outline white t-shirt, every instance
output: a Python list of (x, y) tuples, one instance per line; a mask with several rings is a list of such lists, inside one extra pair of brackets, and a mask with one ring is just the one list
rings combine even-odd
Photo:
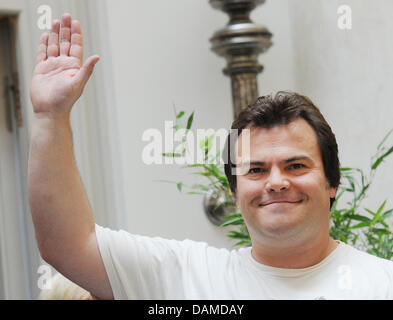
[(187, 239), (182, 241), (136, 235), (123, 231), (115, 231), (96, 225), (96, 233), (99, 247), (115, 299), (250, 299), (376, 299), (393, 299), (393, 261), (382, 259), (356, 249), (342, 242), (321, 262), (311, 267), (300, 269), (282, 269), (261, 264), (251, 256), (251, 247), (232, 250), (215, 248), (204, 242), (191, 241)]

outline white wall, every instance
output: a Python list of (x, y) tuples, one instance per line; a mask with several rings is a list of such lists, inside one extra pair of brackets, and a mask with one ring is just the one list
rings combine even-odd
[[(377, 145), (392, 127), (393, 110), (392, 106), (393, 92), (391, 88), (393, 81), (393, 44), (391, 34), (393, 27), (391, 16), (393, 2), (388, 0), (366, 1), (349, 0), (344, 2), (336, 0), (301, 0), (290, 2), (290, 18), (292, 22), (291, 37), (294, 45), (296, 86), (297, 90), (311, 97), (320, 108), (336, 134), (342, 166), (360, 167), (367, 172), (370, 165), (370, 157), (375, 153)], [(393, 206), (393, 190), (391, 186), (393, 177), (393, 156), (389, 157), (378, 169), (373, 185), (369, 192), (370, 196), (363, 204), (374, 211), (386, 199), (390, 198), (385, 208)], [(343, 4), (349, 5), (352, 10), (352, 30), (342, 30), (337, 27), (338, 14), (336, 9)], [(393, 145), (393, 139), (389, 139), (390, 145)]]
[(260, 56), (259, 61), (264, 67), (263, 72), (258, 76), (259, 94), (262, 95), (273, 93), (282, 90), (289, 90), (294, 91), (296, 88), (296, 78), (294, 73), (295, 67), (295, 60), (292, 35), (291, 31), (292, 23), (289, 18), (290, 0), (267, 0), (264, 5), (259, 6), (251, 13), (251, 19), (256, 23), (266, 26), (273, 35), (272, 40), (273, 44), (268, 51)]

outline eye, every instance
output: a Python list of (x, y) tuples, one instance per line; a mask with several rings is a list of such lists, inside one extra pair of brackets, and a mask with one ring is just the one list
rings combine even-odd
[(289, 167), (289, 168), (297, 170), (296, 169), (306, 168), (304, 167), (306, 166), (300, 163), (294, 163), (296, 164), (291, 164)]
[(247, 172), (250, 174), (260, 173), (264, 171), (263, 170), (262, 168), (252, 168)]

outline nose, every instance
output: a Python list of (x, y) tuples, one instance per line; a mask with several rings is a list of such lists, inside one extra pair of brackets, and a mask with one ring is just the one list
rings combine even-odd
[(272, 167), (266, 183), (266, 188), (267, 192), (281, 192), (289, 189), (290, 184), (279, 168)]

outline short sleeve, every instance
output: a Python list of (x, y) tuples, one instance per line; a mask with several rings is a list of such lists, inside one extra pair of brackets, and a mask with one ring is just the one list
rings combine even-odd
[(195, 246), (202, 248), (208, 244), (201, 242), (195, 242), (187, 239), (182, 241), (165, 239), (158, 237), (150, 237), (131, 234), (123, 230), (117, 231), (102, 227), (96, 224), (95, 228), (98, 245), (112, 289), (115, 300), (133, 299), (131, 300), (152, 299), (185, 299), (185, 287), (189, 279), (188, 275), (189, 269), (189, 254), (192, 246), (195, 253)]

